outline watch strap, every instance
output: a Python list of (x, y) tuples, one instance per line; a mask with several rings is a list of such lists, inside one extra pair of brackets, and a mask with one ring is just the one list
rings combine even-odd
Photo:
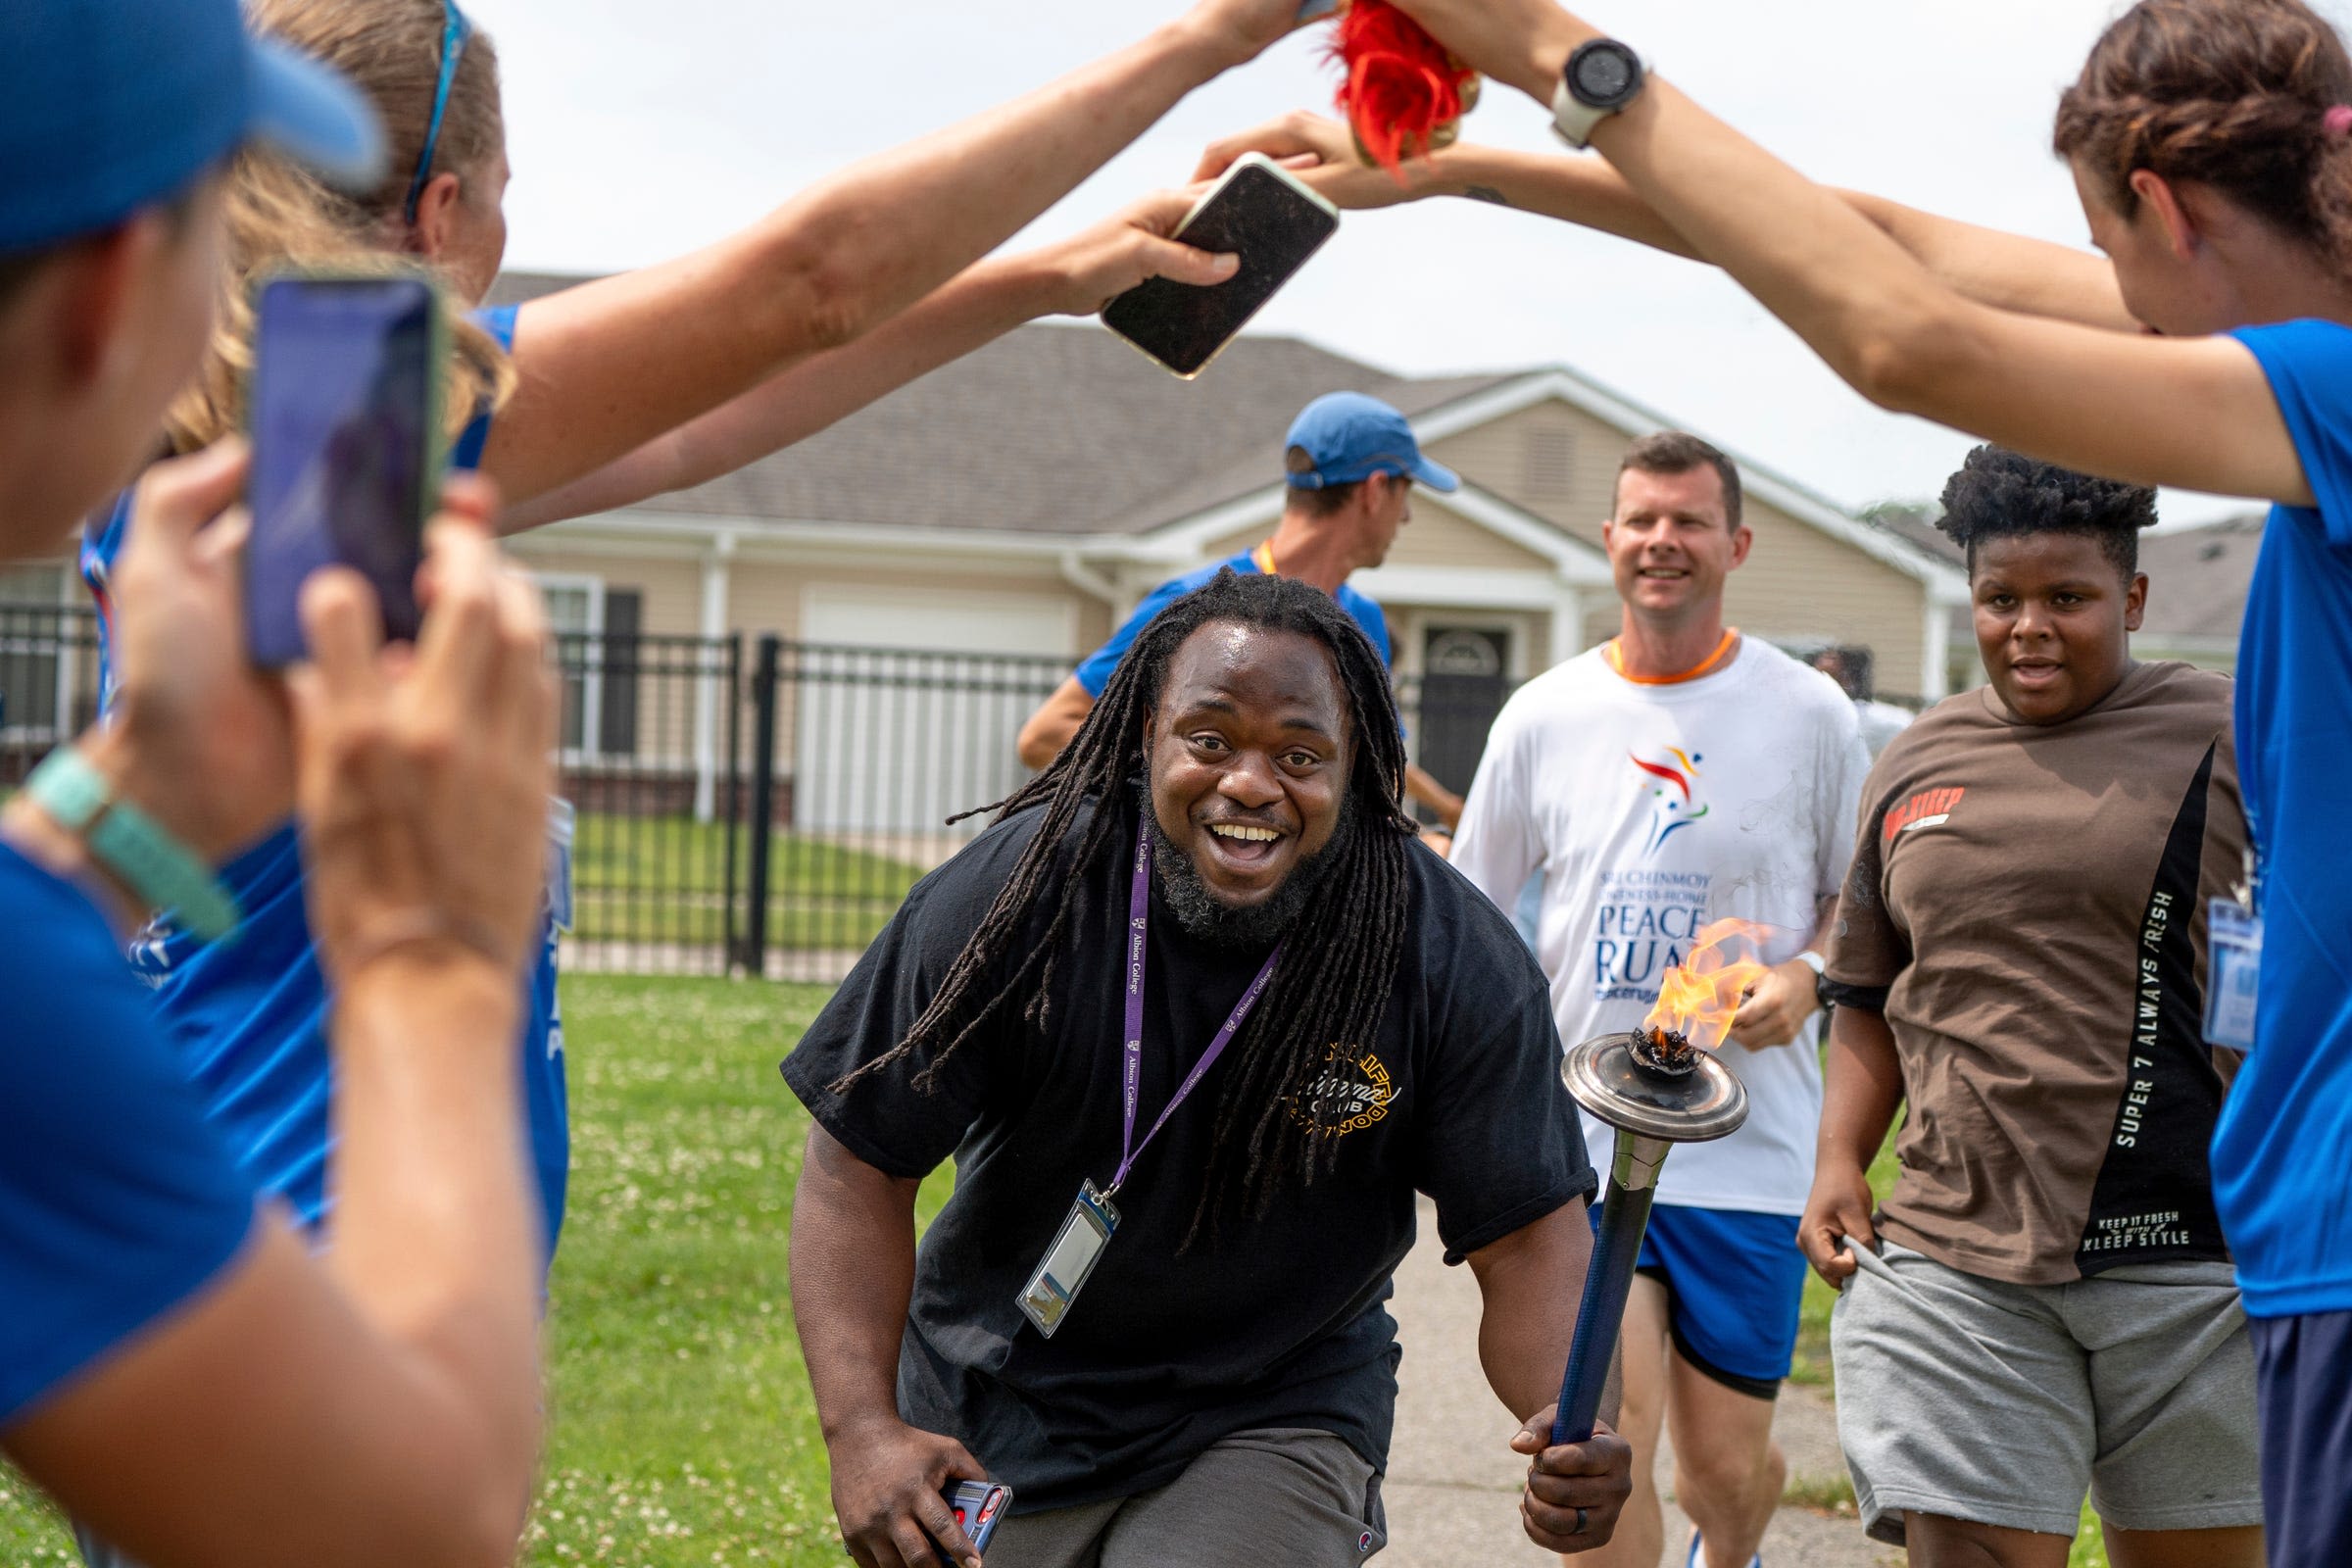
[(114, 798), (105, 779), (75, 745), (56, 748), (25, 781), (28, 798), (63, 828), (81, 837), (92, 857), (139, 899), (172, 914), (177, 924), (204, 941), (219, 940), (234, 931), (242, 918), (237, 901), (203, 861), (137, 806)]
[(1554, 90), (1551, 104), (1553, 133), (1566, 145), (1579, 151), (1588, 150), (1592, 133), (1601, 121), (1616, 112), (1611, 109), (1585, 104), (1573, 95), (1564, 73)]

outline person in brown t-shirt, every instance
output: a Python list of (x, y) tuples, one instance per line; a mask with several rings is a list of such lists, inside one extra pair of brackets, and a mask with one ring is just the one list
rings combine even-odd
[[(2148, 585), (2136, 568), (2136, 529), (2154, 520), (2154, 494), (1980, 447), (1945, 490), (1943, 529), (1967, 549), (1976, 632), (1990, 684), (1943, 702), (1895, 738), (1872, 769), (1824, 984), (1836, 1003), (1814, 1186), (1799, 1240), (1815, 1269), (1843, 1292), (1832, 1323), (1841, 1431), (1868, 1530), (1940, 1562), (1955, 1550), (2017, 1568), (2063, 1564), (2087, 1487), (2123, 1561), (2255, 1565), (2261, 1557), (2252, 1356), (2213, 1200), (2206, 1152), (2231, 1064), (2202, 1041), (2206, 908), (2244, 875), (2248, 838), (2234, 772), (2230, 679), (2185, 665), (2130, 659)], [(1875, 1214), (1865, 1172), (1902, 1102), (1898, 1181)]]

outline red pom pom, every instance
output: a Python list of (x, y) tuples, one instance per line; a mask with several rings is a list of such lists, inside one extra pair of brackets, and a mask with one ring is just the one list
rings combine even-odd
[(1347, 73), (1336, 99), (1365, 153), (1402, 182), (1401, 163), (1404, 157), (1427, 155), (1435, 137), (1457, 122), (1466, 110), (1477, 77), (1411, 18), (1385, 0), (1352, 0), (1338, 20), (1330, 55)]

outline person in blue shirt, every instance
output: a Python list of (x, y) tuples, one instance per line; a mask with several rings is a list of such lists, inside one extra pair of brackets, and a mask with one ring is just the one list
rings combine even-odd
[[(1297, 416), (1285, 440), (1286, 504), (1273, 535), (1249, 549), (1172, 579), (1154, 589), (1024, 724), (1015, 744), (1024, 766), (1046, 768), (1083, 722), (1137, 635), (1169, 606), (1224, 570), (1282, 575), (1302, 580), (1333, 596), (1373, 645), (1384, 664), (1393, 662), (1389, 629), (1379, 605), (1347, 582), (1352, 571), (1379, 566), (1410, 516), (1410, 489), (1416, 481), (1444, 494), (1458, 489), (1458, 475), (1423, 455), (1404, 416), (1383, 401), (1354, 392), (1336, 392), (1314, 399)], [(1462, 799), (1416, 765), (1407, 765), (1408, 796), (1431, 808), (1448, 832), (1459, 817)]]
[[(119, 716), (56, 751), (0, 809), (0, 1453), (63, 1503), (149, 1560), (290, 1567), (324, 1562), (485, 1568), (509, 1560), (530, 1500), (538, 1435), (535, 1238), (513, 1074), (504, 1053), (528, 954), (555, 704), (536, 596), (505, 575), (485, 523), (495, 500), (482, 485), (454, 485), (428, 545), (428, 616), (413, 658), (385, 658), (373, 596), (352, 572), (323, 573), (304, 591), (312, 662), (273, 682), (247, 662), (238, 592), (244, 450), (233, 442), (148, 474), (117, 581), (130, 618), (117, 647)], [(366, 105), (330, 72), (245, 34), (235, 0), (28, 0), (13, 9), (0, 74), (0, 565), (40, 556), (136, 462), (204, 343), (222, 229), (222, 163), (250, 138), (264, 138), (336, 178), (365, 178), (381, 146)], [(264, 830), (289, 794), (303, 809), (322, 961), (339, 986), (341, 1243), (331, 1263), (316, 1257), (235, 1163), (178, 1067), (151, 1001), (120, 959), (120, 933), (161, 904), (208, 930), (233, 927), (237, 909), (208, 867)]]
[[(2105, 261), (1816, 187), (1638, 65), (1638, 52), (1547, 0), (1399, 0), (1463, 60), (1557, 109), (1562, 133), (1608, 163), (1550, 182), (1543, 205), (1696, 254), (1727, 270), (1868, 398), (2067, 466), (2122, 481), (2267, 498), (2275, 504), (2244, 614), (2234, 708), (2243, 798), (2259, 854), (2244, 890), (2261, 926), (2252, 1030), (2226, 1016), (2208, 1026), (2223, 1044), (2252, 1045), (2215, 1131), (2212, 1176), (2258, 1353), (2269, 1561), (2303, 1568), (2352, 1559), (2352, 838), (2341, 827), (2352, 802), (2352, 53), (2304, 0), (2142, 0), (2112, 24), (2060, 104), (2054, 133)], [(2062, 1563), (2063, 1540), (2007, 1531), (1969, 1544), (2001, 1563)], [(2144, 1560), (2126, 1539), (2117, 1560)]]
[[(448, 407), (471, 418), (454, 437), (453, 467), (481, 469), (501, 484), (507, 531), (611, 508), (707, 480), (819, 429), (898, 385), (1041, 313), (1086, 311), (1150, 275), (1216, 282), (1232, 264), (1166, 239), (1189, 202), (1166, 193), (1054, 247), (967, 267), (1110, 156), (1193, 86), (1253, 54), (1296, 20), (1284, 0), (1204, 0), (1181, 23), (1054, 87), (843, 173), (740, 234), (684, 260), (518, 306), (477, 310), (461, 324)], [(380, 177), (357, 192), (329, 193), (270, 158), (240, 159), (228, 183), (229, 234), (220, 320), (194, 385), (165, 420), (174, 450), (194, 451), (238, 428), (254, 280), (275, 268), (397, 251), (433, 266), (460, 300), (479, 305), (504, 257), (507, 167), (496, 47), (452, 0), (267, 0), (252, 10), (258, 27), (347, 73), (381, 111), (390, 150)], [(131, 957), (172, 1022), (187, 1069), (248, 1173), (314, 1228), (329, 1215), (329, 996), (307, 924), (298, 839), (287, 822), (222, 869), (249, 912), (241, 942), (224, 948), (163, 922), (133, 943)], [(516, 1049), (549, 1259), (561, 1233), (570, 1150), (553, 920), (545, 921)], [(108, 583), (127, 509), (122, 501), (85, 541), (81, 562), (110, 646), (120, 629)], [(557, 847), (550, 875), (562, 877), (568, 855)]]

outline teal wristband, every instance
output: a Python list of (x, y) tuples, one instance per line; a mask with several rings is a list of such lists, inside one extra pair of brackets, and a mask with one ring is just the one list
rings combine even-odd
[(29, 777), (25, 786), (29, 799), (66, 830), (81, 837), (93, 858), (136, 895), (201, 940), (214, 941), (232, 934), (242, 919), (237, 900), (195, 856), (136, 806), (112, 798), (106, 781), (74, 745), (57, 747)]

